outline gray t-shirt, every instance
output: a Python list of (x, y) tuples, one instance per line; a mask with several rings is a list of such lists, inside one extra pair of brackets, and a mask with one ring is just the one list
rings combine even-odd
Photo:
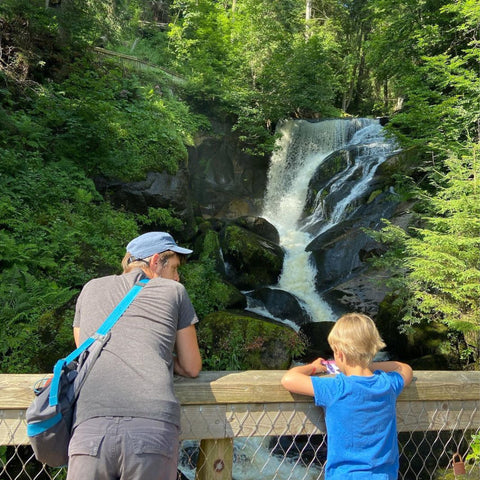
[[(169, 279), (153, 278), (143, 288), (111, 330), (111, 337), (97, 360), (80, 392), (77, 403), (75, 425), (93, 417), (114, 416), (126, 416), (147, 418), (180, 424), (180, 407), (173, 390), (173, 351), (177, 331), (196, 323), (198, 319), (185, 288), (178, 282)], [(77, 301), (73, 327), (80, 327), (80, 343), (94, 333), (134, 284), (145, 275), (138, 269), (130, 273), (93, 279), (85, 285)]]

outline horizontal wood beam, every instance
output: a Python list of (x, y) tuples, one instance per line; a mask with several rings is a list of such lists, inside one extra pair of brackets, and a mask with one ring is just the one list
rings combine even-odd
[[(227, 372), (201, 372), (198, 378), (192, 379), (181, 377), (175, 377), (174, 385), (176, 394), (182, 405), (195, 405), (275, 403), (281, 402), (312, 403), (311, 397), (292, 394), (282, 387), (280, 381), (284, 371), (257, 370), (259, 371)], [(423, 401), (480, 400), (480, 371), (416, 371), (414, 375), (414, 379), (410, 386), (403, 391), (399, 398), (399, 402)], [(0, 409), (16, 409), (27, 408), (34, 396), (32, 388), (35, 383), (45, 377), (47, 374), (0, 374)]]
[[(186, 440), (202, 440), (258, 436), (325, 434), (324, 412), (322, 408), (315, 407), (311, 397), (290, 394), (279, 383), (284, 371), (246, 371), (242, 372), (202, 372), (197, 379), (175, 378), (175, 391), (182, 405), (181, 439)], [(397, 422), (399, 432), (458, 430), (476, 428), (480, 425), (480, 372), (415, 372), (415, 381), (400, 395), (397, 407)], [(0, 374), (0, 445), (14, 445), (27, 444), (25, 410), (34, 398), (32, 386), (46, 376), (42, 374)]]

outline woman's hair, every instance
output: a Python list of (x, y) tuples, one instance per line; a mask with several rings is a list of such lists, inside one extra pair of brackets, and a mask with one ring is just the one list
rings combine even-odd
[(136, 259), (132, 256), (130, 252), (127, 252), (122, 260), (123, 273), (127, 273), (137, 268), (141, 268), (143, 271), (149, 264), (150, 257), (143, 259)]
[[(122, 261), (123, 273), (127, 273), (131, 271), (136, 268), (140, 268), (145, 271), (147, 268), (149, 269), (150, 260), (153, 255), (149, 257), (142, 259), (137, 259), (132, 256), (128, 251)], [(174, 256), (178, 256), (182, 265), (186, 262), (186, 255), (181, 254), (171, 251), (166, 251), (159, 254), (159, 260), (164, 268), (168, 263), (169, 259)]]
[(372, 319), (366, 315), (358, 313), (350, 313), (344, 315), (338, 319), (328, 336), (328, 342), (332, 349), (336, 349), (342, 351), (348, 364), (358, 364), (364, 367), (368, 367), (379, 350), (383, 349), (386, 346), (381, 337)]

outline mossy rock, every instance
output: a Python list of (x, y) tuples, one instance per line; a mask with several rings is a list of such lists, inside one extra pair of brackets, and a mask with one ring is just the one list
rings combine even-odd
[(262, 286), (276, 284), (283, 268), (284, 251), (279, 245), (254, 233), (236, 225), (228, 225), (222, 232), (220, 236), (220, 241), (224, 260), (228, 264), (227, 273), (227, 279), (237, 287), (243, 290), (251, 290)]
[(376, 176), (380, 176), (386, 179), (394, 179), (394, 176), (399, 174), (410, 175), (422, 165), (421, 159), (419, 156), (419, 151), (413, 148), (411, 149), (403, 150), (390, 156), (379, 166), (375, 172)]
[(257, 315), (239, 311), (220, 311), (207, 315), (198, 325), (198, 336), (203, 358), (204, 368), (208, 370), (261, 370), (266, 369), (283, 370), (289, 368), (293, 357), (304, 351), (304, 344), (301, 336), (288, 326), (272, 322)]

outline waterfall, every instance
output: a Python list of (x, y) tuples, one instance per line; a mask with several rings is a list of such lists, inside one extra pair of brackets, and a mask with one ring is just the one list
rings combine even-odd
[[(291, 293), (301, 300), (314, 321), (334, 321), (332, 309), (315, 291), (315, 279), (316, 271), (305, 248), (312, 239), (344, 219), (352, 204), (365, 190), (377, 167), (392, 150), (391, 144), (384, 139), (383, 130), (378, 121), (370, 119), (357, 119), (349, 120), (337, 119), (313, 123), (303, 120), (287, 120), (278, 125), (277, 131), (280, 135), (270, 164), (267, 187), (262, 215), (276, 227), (280, 236), (280, 245), (286, 250), (283, 270), (276, 287)], [(329, 185), (329, 193), (345, 188), (346, 194), (337, 201), (327, 219), (321, 193), (316, 194), (318, 198), (314, 213), (305, 220), (301, 228), (299, 222), (302, 216), (310, 179), (320, 164), (336, 150), (357, 146), (358, 153), (355, 158), (355, 162), (333, 178)], [(352, 178), (358, 178), (351, 187)]]

